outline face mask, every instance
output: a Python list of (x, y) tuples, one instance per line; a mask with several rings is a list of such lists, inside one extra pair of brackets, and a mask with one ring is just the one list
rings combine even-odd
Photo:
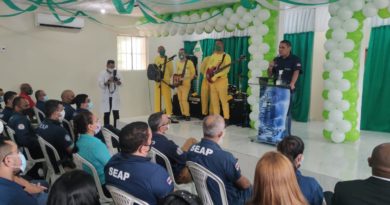
[(164, 57), (165, 55), (165, 50), (160, 50), (159, 53), (161, 57)]
[(215, 45), (215, 51), (222, 51), (222, 47), (219, 45)]
[(17, 165), (11, 166), (13, 168), (17, 170), (14, 170), (14, 173), (19, 173), (19, 171), (24, 172), (27, 166), (27, 162), (26, 159), (23, 154), (19, 152), (17, 155), (14, 155), (15, 158), (19, 158), (21, 161), (21, 163), (18, 167)]
[(170, 124), (167, 124), (166, 127), (166, 131), (168, 131), (170, 127)]
[(111, 73), (114, 71), (114, 68), (107, 68), (107, 70), (110, 74)]
[(64, 119), (66, 112), (65, 114), (65, 110), (62, 110), (60, 113), (59, 120), (62, 122)]
[(4, 129), (4, 126), (2, 122), (0, 122), (0, 134), (3, 133)]
[(28, 96), (29, 95), (33, 94), (33, 90), (31, 89), (30, 88), (27, 92)]
[(99, 124), (98, 122), (96, 129), (94, 131), (95, 135), (100, 132), (101, 128), (100, 122)]
[(93, 102), (89, 102), (88, 105), (88, 110), (92, 110), (94, 105)]
[(4, 102), (4, 97), (2, 96), (0, 96), (0, 103), (3, 102)]
[(49, 99), (47, 95), (44, 96), (44, 101), (48, 101)]
[(185, 56), (183, 55), (185, 54), (179, 54), (179, 59), (182, 60), (183, 60)]

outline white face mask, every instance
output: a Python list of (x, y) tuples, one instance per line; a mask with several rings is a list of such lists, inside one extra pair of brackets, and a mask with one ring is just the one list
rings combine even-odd
[(15, 165), (11, 166), (12, 168), (17, 169), (13, 171), (16, 173), (19, 173), (19, 171), (24, 172), (27, 166), (27, 162), (25, 156), (20, 152), (19, 151), (17, 155), (13, 155), (13, 157), (18, 158), (20, 158), (18, 159), (22, 162), (21, 163), (20, 165)]
[(98, 122), (96, 129), (94, 131), (95, 135), (100, 132), (101, 128), (100, 122), (99, 124)]
[(4, 129), (4, 126), (2, 122), (0, 122), (0, 134), (3, 133)]
[(107, 68), (108, 72), (111, 73), (114, 71), (114, 68)]
[(64, 119), (66, 112), (65, 114), (65, 110), (62, 110), (60, 113), (59, 120), (62, 122)]

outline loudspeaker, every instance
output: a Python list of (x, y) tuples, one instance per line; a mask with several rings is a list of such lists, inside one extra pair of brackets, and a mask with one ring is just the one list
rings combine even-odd
[(191, 117), (201, 118), (202, 116), (201, 101), (200, 96), (191, 96), (188, 98), (190, 107), (190, 113)]
[(231, 101), (229, 101), (230, 115), (229, 123), (232, 124), (239, 126), (245, 127), (249, 127), (249, 118), (250, 106), (247, 102), (247, 98), (245, 93), (239, 93), (235, 95)]
[(177, 116), (182, 116), (182, 115), (179, 102), (178, 97), (178, 95), (176, 94), (173, 95), (172, 104), (172, 110), (174, 115)]

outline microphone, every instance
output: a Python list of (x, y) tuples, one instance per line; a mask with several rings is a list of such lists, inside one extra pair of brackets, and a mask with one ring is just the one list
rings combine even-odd
[(177, 55), (176, 54), (172, 56), (168, 59), (173, 60)]

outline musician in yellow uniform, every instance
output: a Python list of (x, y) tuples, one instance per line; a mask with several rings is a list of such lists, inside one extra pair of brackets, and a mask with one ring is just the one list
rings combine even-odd
[[(211, 102), (212, 110), (211, 114), (220, 114), (220, 103), (222, 104), (223, 116), (227, 123), (230, 117), (228, 98), (228, 75), (230, 68), (230, 66), (221, 71), (214, 75), (211, 79), (214, 83), (210, 83), (210, 98)], [(227, 65), (231, 64), (231, 59), (230, 55), (224, 52), (224, 45), (222, 40), (215, 40), (215, 48), (214, 52), (210, 57), (208, 64), (208, 69), (215, 67), (219, 68)]]
[[(160, 84), (162, 87), (161, 86), (161, 91), (162, 93), (161, 98), (163, 98), (167, 116), (171, 116), (172, 114), (172, 109), (171, 92), (171, 88), (166, 84), (162, 82), (158, 83), (157, 81), (155, 84), (155, 96), (154, 94), (155, 102), (154, 106), (155, 108), (155, 112), (160, 112)], [(170, 84), (171, 78), (173, 74), (173, 65), (172, 61), (167, 63), (165, 66), (165, 72), (164, 69), (164, 62), (169, 61), (168, 57), (165, 54), (165, 49), (163, 46), (159, 46), (158, 49), (159, 56), (156, 57), (154, 62), (160, 67), (161, 64), (161, 69), (164, 73), (163, 79), (166, 83)]]
[(209, 113), (209, 109), (211, 114), (212, 107), (211, 102), (210, 100), (210, 109), (209, 106), (209, 99), (210, 87), (206, 77), (206, 71), (209, 66), (208, 61), (209, 63), (210, 56), (203, 58), (203, 60), (201, 66), (200, 71), (203, 76), (203, 78), (201, 86), (201, 99), (202, 113), (203, 117), (207, 116)]
[(178, 96), (181, 112), (185, 120), (188, 121), (190, 120), (190, 112), (188, 98), (189, 93), (191, 86), (191, 81), (195, 76), (195, 69), (194, 65), (192, 61), (187, 59), (185, 53), (184, 49), (180, 49), (179, 52), (179, 60), (176, 65), (176, 75), (180, 75), (180, 76), (182, 80), (182, 84), (177, 87), (177, 90)]

